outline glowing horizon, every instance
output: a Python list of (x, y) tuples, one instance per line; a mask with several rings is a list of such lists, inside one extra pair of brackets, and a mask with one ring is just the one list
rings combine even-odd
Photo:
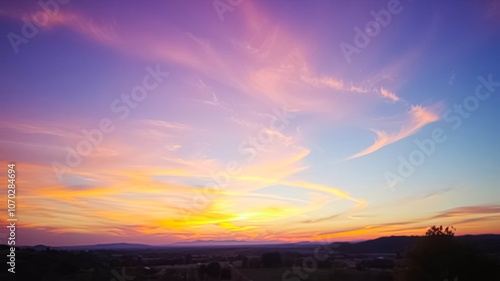
[[(0, 165), (16, 162), (18, 191), (19, 245), (75, 245), (123, 242), (162, 245), (183, 241), (214, 240), (277, 241), (285, 242), (362, 240), (391, 235), (421, 235), (432, 225), (455, 225), (458, 234), (500, 233), (500, 190), (496, 186), (500, 179), (499, 121), (500, 68), (498, 50), (500, 46), (499, 2), (455, 3), (452, 12), (446, 3), (425, 3), (401, 0), (359, 1), (232, 1), (170, 1), (134, 4), (126, 1), (118, 8), (109, 3), (46, 2), (57, 3), (50, 13), (37, 3), (1, 3), (0, 10), (1, 31), (3, 35), (2, 54), (0, 121)], [(0, 204), (1, 220), (6, 221), (6, 202)], [(2, 172), (0, 179), (6, 183), (6, 172)]]

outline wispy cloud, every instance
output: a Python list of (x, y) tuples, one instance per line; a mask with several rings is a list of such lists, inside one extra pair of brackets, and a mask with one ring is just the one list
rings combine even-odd
[(472, 206), (466, 206), (458, 207), (446, 210), (432, 217), (433, 218), (437, 218), (458, 217), (463, 217), (469, 215), (475, 215), (496, 214), (500, 214), (500, 205), (474, 205)]
[[(24, 17), (35, 20), (41, 18), (45, 21), (36, 22), (39, 27), (44, 30), (49, 30), (59, 26), (64, 26), (74, 30), (86, 37), (106, 44), (118, 38), (118, 34), (116, 30), (116, 22), (110, 21), (106, 21), (106, 23), (99, 23), (79, 13), (73, 12), (69, 10), (64, 6), (59, 6), (59, 9), (55, 12), (43, 13), (47, 17), (32, 17), (36, 13), (31, 13), (21, 10), (15, 10), (8, 13), (0, 13), (0, 16), (7, 17), (21, 21)], [(42, 7), (36, 7), (40, 9)]]
[(144, 125), (149, 126), (167, 129), (187, 130), (189, 127), (188, 125), (179, 123), (177, 122), (171, 122), (163, 120), (151, 119), (143, 119), (145, 120), (140, 120), (139, 122)]
[(333, 77), (329, 77), (325, 76), (319, 77), (304, 76), (300, 78), (305, 82), (313, 86), (318, 87), (325, 87), (340, 91), (349, 92), (362, 93), (366, 93), (371, 90), (364, 88), (361, 86), (356, 86), (351, 83), (347, 85), (341, 80), (339, 80)]
[(395, 93), (391, 92), (388, 90), (384, 88), (380, 88), (380, 92), (381, 96), (394, 102), (396, 102), (400, 100), (400, 99)]
[(376, 140), (371, 146), (347, 158), (352, 159), (364, 156), (372, 153), (388, 145), (403, 139), (414, 134), (427, 124), (438, 121), (440, 118), (436, 106), (426, 108), (422, 106), (412, 106), (410, 111), (408, 112), (406, 120), (403, 123), (400, 130), (396, 132), (390, 132), (379, 130), (373, 130), (376, 135)]
[(39, 122), (30, 122), (10, 120), (9, 122), (0, 122), (0, 129), (6, 129), (15, 132), (24, 134), (28, 134), (45, 135), (54, 136), (66, 139), (77, 137), (77, 133), (71, 132), (68, 127), (64, 126), (63, 124), (57, 125), (53, 124), (49, 125), (45, 123)]

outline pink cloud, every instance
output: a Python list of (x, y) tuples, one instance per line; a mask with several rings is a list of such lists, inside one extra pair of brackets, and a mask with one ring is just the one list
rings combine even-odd
[(381, 96), (390, 100), (394, 102), (398, 101), (401, 99), (394, 93), (389, 91), (389, 90), (382, 88), (381, 87), (380, 92)]
[[(276, 105), (287, 105), (294, 108), (310, 112), (331, 113), (332, 104), (338, 104), (337, 97), (320, 94), (322, 88), (332, 89), (339, 92), (351, 92), (364, 93), (369, 91), (363, 87), (347, 83), (336, 77), (317, 73), (309, 63), (311, 46), (290, 29), (275, 22), (252, 2), (240, 7), (243, 17), (233, 24), (240, 26), (241, 33), (229, 34), (231, 49), (220, 48), (228, 39), (216, 37), (208, 38), (178, 29), (166, 23), (161, 29), (154, 29), (147, 33), (139, 32), (140, 29), (131, 22), (113, 22), (106, 23), (71, 11), (61, 10), (50, 19), (44, 28), (52, 28), (58, 26), (65, 26), (87, 38), (129, 55), (172, 63), (203, 74), (234, 89), (251, 99)], [(343, 108), (358, 106), (355, 104), (344, 104)]]
[(427, 108), (417, 105), (411, 107), (411, 109), (408, 114), (407, 120), (405, 120), (400, 130), (396, 132), (390, 132), (378, 130), (373, 130), (376, 135), (376, 140), (372, 145), (365, 149), (349, 157), (348, 159), (352, 159), (367, 155), (372, 153), (382, 148), (383, 147), (398, 141), (412, 135), (420, 130), (421, 128), (430, 123), (438, 121), (440, 118), (436, 109)]

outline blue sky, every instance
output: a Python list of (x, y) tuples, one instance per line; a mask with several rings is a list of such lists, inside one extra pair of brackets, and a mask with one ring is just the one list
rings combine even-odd
[[(165, 1), (86, 3), (76, 1), (46, 0), (46, 9), (37, 2), (2, 3), (0, 7), (1, 58), (0, 163), (17, 163), (20, 207), (19, 215), (26, 230), (20, 234), (24, 244), (67, 245), (119, 241), (161, 244), (190, 240), (246, 240), (259, 241), (356, 240), (388, 235), (421, 235), (429, 225), (454, 225), (460, 234), (499, 233), (500, 192), (497, 186), (500, 169), (498, 95), (500, 91), (500, 5), (495, 1), (225, 1)], [(416, 142), (433, 146), (427, 153)]]

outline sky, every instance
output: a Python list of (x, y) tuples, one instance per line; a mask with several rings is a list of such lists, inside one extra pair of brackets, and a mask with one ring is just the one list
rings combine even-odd
[[(179, 242), (206, 240), (270, 243), (309, 241), (353, 241), (393, 235), (423, 235), (430, 225), (455, 226), (457, 235), (491, 233), (500, 234), (500, 127), (500, 3), (496, 1), (418, 1), (404, 0), (358, 1), (252, 1), (248, 0), (94, 1), (43, 0), (39, 1), (3, 1), (0, 5), (0, 152), (2, 195), (7, 197), (7, 165), (15, 162), (16, 184), (17, 245), (75, 245), (122, 242), (164, 245)], [(7, 222), (7, 200), (1, 200), (0, 220)], [(8, 234), (4, 228), (0, 243), (5, 243)]]

